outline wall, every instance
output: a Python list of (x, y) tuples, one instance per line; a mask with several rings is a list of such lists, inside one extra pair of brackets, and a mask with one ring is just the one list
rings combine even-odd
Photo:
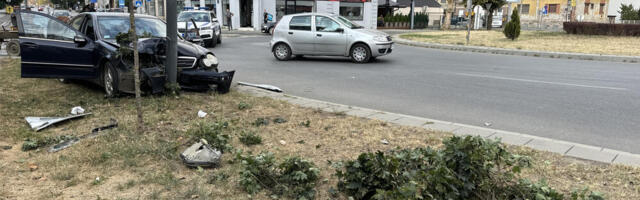
[[(444, 15), (444, 9), (441, 7), (428, 7), (424, 6), (426, 7), (415, 7), (414, 10), (415, 13), (420, 13), (425, 12), (427, 13), (429, 17), (429, 21), (428, 26), (439, 26), (439, 24), (433, 24), (437, 21), (439, 23)], [(406, 7), (408, 8), (400, 8), (399, 7), (398, 12), (404, 15), (408, 15), (410, 12), (410, 7)], [(453, 16), (457, 16), (458, 12), (458, 10), (455, 11), (457, 12), (452, 15)]]

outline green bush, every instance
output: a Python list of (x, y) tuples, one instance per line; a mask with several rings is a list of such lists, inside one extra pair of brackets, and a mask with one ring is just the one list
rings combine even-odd
[(512, 14), (511, 19), (505, 26), (503, 30), (504, 35), (508, 38), (512, 40), (514, 40), (518, 38), (520, 34), (520, 25), (519, 14), (517, 9), (514, 9)]
[(236, 160), (240, 160), (242, 165), (239, 184), (241, 188), (251, 194), (255, 194), (263, 189), (267, 189), (271, 191), (273, 197), (283, 196), (300, 199), (314, 199), (316, 192), (314, 188), (319, 178), (319, 171), (313, 162), (297, 157), (288, 158), (278, 165), (276, 165), (276, 158), (271, 152), (264, 152), (254, 156), (249, 154), (245, 155), (240, 152), (236, 156)]
[(632, 4), (624, 5), (626, 4), (621, 4), (619, 13), (620, 13), (622, 21), (623, 20), (640, 20), (640, 9), (636, 10), (634, 8)]
[(254, 132), (248, 131), (250, 132), (243, 132), (240, 136), (239, 138), (240, 142), (248, 146), (259, 144), (263, 143), (262, 142), (262, 138), (258, 135), (257, 136)]
[(231, 139), (230, 135), (223, 133), (228, 127), (228, 122), (217, 122), (213, 123), (207, 122), (198, 122), (194, 127), (190, 128), (187, 132), (194, 140), (204, 139), (214, 148), (224, 153), (229, 151), (233, 149), (231, 145), (229, 144)]
[(253, 106), (250, 104), (245, 102), (240, 102), (238, 105), (238, 109), (240, 110), (244, 110), (249, 109)]
[[(455, 136), (443, 142), (444, 148), (436, 150), (430, 148), (398, 149), (387, 152), (363, 153), (354, 160), (349, 160), (339, 167), (335, 174), (338, 178), (337, 190), (350, 197), (356, 199), (526, 199), (557, 200), (564, 199), (564, 195), (551, 188), (543, 181), (533, 183), (526, 179), (518, 179), (516, 175), (525, 167), (530, 167), (530, 158), (510, 153), (499, 141), (487, 140), (478, 136), (459, 137)], [(599, 193), (581, 192), (575, 194), (582, 200), (589, 196), (600, 197)]]

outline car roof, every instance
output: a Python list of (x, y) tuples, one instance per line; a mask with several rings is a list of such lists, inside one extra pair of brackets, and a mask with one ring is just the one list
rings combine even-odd
[(291, 16), (291, 17), (296, 16), (300, 16), (317, 15), (333, 17), (337, 17), (339, 15), (333, 14), (320, 13), (312, 12), (304, 12), (306, 13), (301, 13), (293, 14), (285, 15), (287, 16)]
[[(115, 12), (85, 12), (79, 14), (85, 14), (95, 16), (106, 16), (125, 17), (129, 17), (129, 13)], [(136, 14), (133, 16), (138, 17), (144, 17), (153, 18), (157, 18), (157, 17), (149, 15), (143, 14)]]
[(213, 11), (205, 10), (184, 10), (186, 11), (182, 11), (181, 13), (190, 12), (197, 12), (206, 13), (210, 13)]

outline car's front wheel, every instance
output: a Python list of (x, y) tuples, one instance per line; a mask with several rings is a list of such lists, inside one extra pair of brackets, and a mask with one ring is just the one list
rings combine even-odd
[(364, 44), (355, 44), (351, 49), (350, 54), (351, 60), (356, 63), (366, 63), (370, 60), (371, 56), (371, 52), (368, 46)]
[(105, 96), (108, 98), (116, 97), (118, 93), (118, 78), (117, 73), (113, 67), (109, 63), (105, 63), (103, 70), (102, 77), (103, 85), (105, 92)]
[(280, 43), (276, 45), (273, 51), (274, 56), (279, 60), (281, 61), (285, 61), (290, 59), (291, 57), (291, 49), (287, 44), (283, 43)]

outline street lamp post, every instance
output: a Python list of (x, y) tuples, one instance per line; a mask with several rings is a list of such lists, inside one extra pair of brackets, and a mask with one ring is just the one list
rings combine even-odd
[(168, 46), (165, 65), (167, 74), (167, 77), (170, 84), (175, 85), (177, 81), (177, 29), (177, 2), (170, 0), (166, 0), (166, 15), (167, 25), (166, 34), (168, 38)]

